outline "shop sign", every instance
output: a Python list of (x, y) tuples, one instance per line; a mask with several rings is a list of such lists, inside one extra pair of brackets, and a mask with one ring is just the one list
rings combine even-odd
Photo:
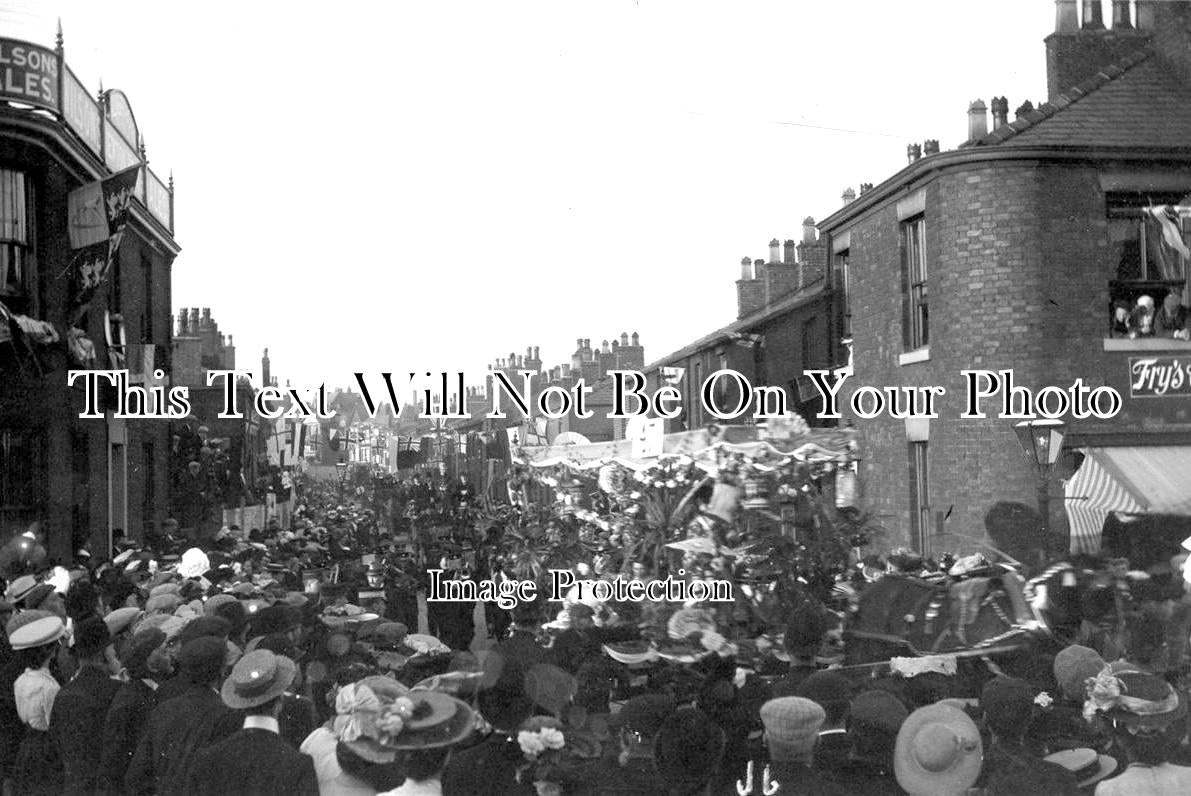
[(1130, 371), (1130, 396), (1134, 398), (1191, 396), (1191, 357), (1147, 357), (1129, 359)]
[(59, 71), (61, 67), (57, 53), (52, 50), (17, 40), (0, 39), (0, 100), (4, 100), (32, 105), (57, 112), (60, 108), (59, 87)]

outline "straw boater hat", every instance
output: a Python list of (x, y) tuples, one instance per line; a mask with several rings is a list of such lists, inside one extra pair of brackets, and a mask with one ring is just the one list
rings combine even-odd
[(1086, 788), (1110, 776), (1116, 769), (1118, 765), (1117, 761), (1110, 756), (1097, 754), (1094, 750), (1087, 748), (1080, 748), (1060, 751), (1043, 758), (1045, 761), (1057, 764), (1068, 770), (1075, 776), (1079, 788)]
[(9, 633), (9, 644), (14, 651), (37, 648), (55, 642), (64, 636), (66, 632), (66, 626), (62, 619), (55, 616), (44, 616), (20, 625)]
[(976, 724), (964, 713), (951, 705), (935, 704), (917, 709), (906, 719), (898, 733), (894, 755), (895, 773), (898, 784), (910, 795), (963, 793), (975, 783), (980, 773), (983, 760), (982, 742)]
[(258, 649), (244, 655), (234, 666), (230, 675), (224, 683), (221, 692), (224, 703), (234, 709), (245, 709), (262, 705), (282, 695), (292, 683), (297, 671), (297, 666), (292, 660), (265, 650)]

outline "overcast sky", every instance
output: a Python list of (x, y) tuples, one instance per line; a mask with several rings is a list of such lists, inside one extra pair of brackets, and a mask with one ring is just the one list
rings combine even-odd
[(156, 173), (176, 180), (175, 307), (209, 306), (222, 331), (234, 335), (239, 364), (258, 373), (261, 350), (269, 347), (274, 374), (298, 387), (349, 385), (352, 371), (464, 371), (476, 385), (493, 359), (539, 345), (547, 367), (568, 361), (576, 340), (639, 332), (649, 362), (734, 319), (740, 258), (766, 256), (769, 239), (799, 238), (803, 217), (822, 219), (839, 208), (843, 189), (886, 179), (906, 164), (906, 144), (936, 137), (945, 151), (965, 140), (967, 104), (1005, 94), (1011, 108), (1045, 99), (1044, 37), (1054, 28), (1054, 0), (905, 0), (737, 2), (445, 2), (310, 3), (0, 0), (2, 34), (52, 46), (57, 17), (63, 21), (67, 62), (89, 89), (120, 88), (128, 95)]

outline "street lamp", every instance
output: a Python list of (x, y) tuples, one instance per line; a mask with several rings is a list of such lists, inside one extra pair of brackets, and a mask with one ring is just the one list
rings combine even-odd
[(1060, 455), (1066, 430), (1066, 424), (1056, 419), (1022, 421), (1013, 427), (1023, 451), (1034, 465), (1037, 478), (1037, 493), (1038, 509), (1041, 516), (1044, 548), (1048, 558), (1051, 553), (1049, 527), (1050, 480)]

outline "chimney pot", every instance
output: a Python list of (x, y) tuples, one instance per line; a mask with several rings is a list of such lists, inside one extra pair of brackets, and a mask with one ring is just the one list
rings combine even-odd
[(912, 163), (918, 160), (922, 155), (922, 149), (920, 145), (916, 143), (912, 143), (907, 146), (907, 155), (908, 163)]
[(817, 233), (813, 217), (807, 216), (802, 223), (802, 232), (803, 230), (802, 241), (804, 245), (813, 245), (817, 239)]
[(532, 347), (527, 347), (526, 352), (526, 358), (528, 359), (532, 359)]
[(1100, 0), (1084, 0), (1083, 5), (1083, 22), (1082, 29), (1085, 31), (1100, 31), (1104, 29), (1101, 4)]
[(1056, 0), (1056, 13), (1055, 34), (1074, 34), (1079, 32), (1079, 18), (1076, 0)]
[(778, 239), (774, 238), (769, 242), (769, 263), (780, 263), (780, 243)]
[(928, 155), (937, 154), (939, 153), (939, 142), (935, 139), (928, 139), (923, 142), (923, 152), (924, 156)]
[(1015, 110), (1015, 119), (1020, 119), (1027, 114), (1034, 110), (1034, 106), (1032, 102), (1027, 100)]
[(639, 338), (638, 333), (634, 332), (631, 336), (631, 341), (633, 346), (639, 346)]
[(978, 99), (970, 104), (968, 111), (968, 140), (977, 140), (986, 136), (988, 132), (987, 107), (983, 101)]
[(622, 332), (620, 341), (622, 346), (628, 345), (628, 336), (626, 332)]
[(584, 348), (590, 350), (591, 346), (591, 341), (589, 338), (585, 338), (584, 341)]
[(1133, 27), (1130, 17), (1130, 5), (1129, 0), (1113, 0), (1112, 5), (1112, 26), (1113, 30), (1131, 30)]
[(603, 339), (601, 347), (601, 351), (604, 353), (610, 353), (610, 345), (608, 339)]
[[(751, 281), (754, 277), (751, 257), (744, 257), (741, 262), (741, 272), (740, 277), (741, 281)], [(622, 344), (627, 344), (627, 336), (622, 334)]]
[(872, 183), (861, 183), (860, 188), (860, 194), (862, 195), (868, 192), (874, 187)]
[(796, 242), (791, 239), (787, 239), (783, 245), (784, 253), (783, 262), (787, 264), (794, 264), (796, 261)]
[(856, 192), (850, 187), (845, 190), (841, 196), (842, 201), (844, 205), (848, 205), (856, 199)]
[(539, 347), (534, 345), (533, 349), (534, 355), (534, 359), (536, 360), (540, 360)]
[(993, 129), (995, 130), (1007, 124), (1008, 122), (1008, 101), (1006, 97), (1002, 97), (998, 98), (994, 97), (991, 104), (993, 120)]

